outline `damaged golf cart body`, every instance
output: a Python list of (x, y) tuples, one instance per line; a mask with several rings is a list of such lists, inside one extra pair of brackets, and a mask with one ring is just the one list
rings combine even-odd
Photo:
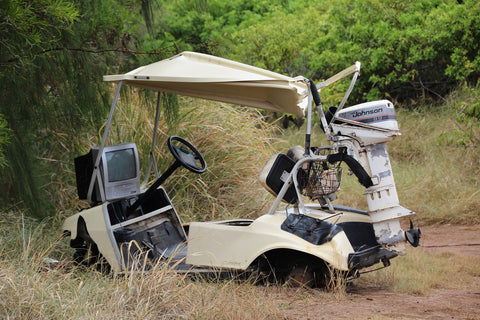
[[(351, 274), (381, 261), (387, 266), (390, 259), (405, 252), (405, 241), (417, 246), (420, 235), (419, 229), (401, 230), (400, 219), (414, 213), (400, 206), (385, 143), (399, 135), (393, 104), (385, 99), (342, 109), (360, 71), (359, 62), (318, 85), (303, 77), (294, 78), (217, 57), (189, 52), (185, 52), (171, 58), (119, 75), (105, 76), (103, 80), (117, 82), (117, 88), (100, 147), (92, 149), (90, 153), (75, 160), (79, 196), (92, 202), (93, 206), (66, 219), (63, 229), (71, 238), (77, 260), (89, 263), (103, 257), (115, 273), (138, 267), (138, 258), (142, 253), (152, 261), (163, 259), (172, 262), (176, 269), (191, 272), (202, 272), (206, 270), (242, 272), (259, 271), (281, 281), (290, 277), (305, 282), (321, 283), (330, 268)], [(276, 198), (269, 212), (254, 220), (241, 219), (224, 221), (182, 223), (169, 197), (161, 185), (180, 165), (198, 174), (206, 170), (206, 164), (199, 152), (189, 143), (178, 137), (170, 137), (168, 146), (176, 161), (163, 174), (159, 176), (154, 156), (161, 92), (168, 92), (307, 117), (305, 147), (294, 147), (286, 154), (273, 155), (260, 173), (260, 181)], [(147, 189), (140, 187), (138, 156), (134, 143), (112, 146), (105, 146), (121, 88), (125, 84), (159, 91), (147, 177), (153, 171), (158, 179)], [(368, 212), (332, 204), (340, 184), (341, 162), (346, 163), (364, 187), (368, 205)], [(339, 106), (324, 114), (319, 95), (321, 88), (352, 74), (351, 84)], [(324, 147), (311, 147), (312, 101), (317, 107), (323, 128), (331, 145)], [(132, 161), (126, 170), (112, 160), (115, 153)], [(111, 172), (129, 172), (112, 179)], [(313, 199), (316, 203), (304, 203), (305, 199)], [(280, 209), (282, 202), (288, 205)]]

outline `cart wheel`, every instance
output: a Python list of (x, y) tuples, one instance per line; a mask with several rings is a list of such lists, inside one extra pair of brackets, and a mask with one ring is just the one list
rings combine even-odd
[(95, 266), (95, 269), (103, 274), (108, 274), (110, 271), (110, 266), (104, 257), (100, 254), (97, 246), (96, 245), (84, 240), (81, 246), (77, 247), (73, 255), (73, 259), (76, 264), (80, 266), (90, 267)]
[(285, 283), (286, 285), (295, 287), (304, 286), (312, 288), (328, 288), (330, 284), (331, 280), (332, 274), (331, 270), (323, 264), (314, 263), (310, 261), (300, 261), (293, 266), (288, 274), (285, 278)]
[(84, 265), (85, 263), (85, 257), (87, 254), (88, 248), (85, 246), (83, 246), (79, 248), (76, 248), (74, 253), (73, 256), (73, 260), (76, 265)]
[(73, 255), (74, 262), (78, 265), (85, 266), (89, 267), (90, 266), (97, 262), (98, 258), (97, 259), (97, 254), (98, 250), (95, 250), (94, 245), (93, 245), (88, 242), (84, 240), (83, 240), (81, 245), (75, 248), (75, 251)]
[(288, 286), (297, 287), (304, 286), (311, 287), (315, 287), (316, 282), (315, 281), (316, 275), (312, 267), (308, 264), (302, 263), (298, 263), (300, 264), (295, 265), (287, 276), (284, 283)]

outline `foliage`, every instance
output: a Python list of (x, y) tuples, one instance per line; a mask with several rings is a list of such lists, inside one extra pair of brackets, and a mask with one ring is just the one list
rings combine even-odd
[(447, 101), (457, 112), (458, 116), (464, 116), (469, 118), (471, 117), (480, 120), (480, 83), (475, 87), (464, 84), (458, 89), (452, 92), (449, 96)]
[(480, 4), (476, 1), (464, 1), (463, 5), (454, 1), (424, 0), (412, 2), (398, 1), (345, 0), (343, 1), (323, 1), (288, 14), (282, 11), (272, 13), (269, 17), (253, 22), (247, 27), (240, 28), (232, 36), (235, 40), (236, 45), (233, 49), (235, 58), (247, 53), (251, 62), (257, 65), (269, 67), (278, 72), (291, 73), (283, 64), (275, 63), (276, 59), (282, 62), (290, 60), (288, 64), (297, 73), (305, 72), (305, 76), (317, 79), (324, 79), (350, 65), (357, 60), (362, 62), (362, 83), (353, 98), (357, 100), (368, 99), (377, 99), (385, 96), (397, 99), (413, 98), (420, 94), (434, 96), (445, 95), (459, 79), (475, 82), (479, 79), (480, 72), (478, 44), (480, 17)]
[(4, 167), (6, 165), (6, 161), (4, 153), (4, 149), (6, 145), (10, 142), (11, 135), (11, 131), (8, 127), (8, 123), (7, 122), (2, 114), (0, 114), (0, 168)]
[[(308, 76), (310, 72), (308, 68), (307, 56), (305, 56), (302, 49), (309, 45), (309, 34), (305, 29), (305, 24), (299, 23), (299, 19), (296, 12), (287, 13), (280, 10), (262, 19), (255, 20), (253, 24), (244, 23), (245, 27), (232, 34), (232, 39), (235, 44), (233, 58), (249, 64), (253, 64), (259, 67), (287, 74), (291, 76), (304, 75)], [(314, 12), (302, 8), (302, 16), (307, 20), (313, 20), (315, 16)], [(282, 39), (281, 43), (278, 39)]]
[(377, 0), (336, 1), (332, 0), (313, 3), (302, 0), (253, 1), (211, 1), (179, 0), (162, 4), (155, 41), (159, 45), (171, 44), (177, 51), (190, 50), (214, 54), (292, 76), (301, 75), (318, 80), (327, 78), (358, 60), (362, 63), (362, 80), (351, 98), (351, 102), (384, 98), (408, 102), (418, 98), (443, 97), (456, 87), (457, 81), (465, 81), (474, 86), (479, 79), (480, 72), (478, 39), (480, 35), (480, 4), (473, 0), (459, 2), (451, 0), (424, 0), (412, 2)]
[[(32, 108), (32, 102), (43, 95), (48, 95), (42, 85), (38, 85), (34, 80), (40, 80), (33, 71), (40, 68), (39, 63), (35, 58), (54, 48), (61, 41), (61, 33), (68, 30), (79, 14), (70, 1), (33, 1), (28, 3), (21, 1), (2, 1), (0, 9), (0, 30), (2, 37), (2, 50), (0, 56), (0, 62), (2, 66), (0, 90), (2, 98), (0, 110), (5, 115), (14, 135), (12, 142), (8, 147), (6, 156), (9, 166), (2, 171), (2, 197), (8, 195), (12, 187), (13, 180), (20, 182), (17, 188), (17, 195), (25, 195), (25, 198), (33, 200), (30, 204), (35, 208), (39, 200), (37, 193), (37, 188), (34, 184), (31, 169), (31, 164), (28, 160), (29, 146), (28, 142), (35, 133), (33, 124), (42, 120), (37, 111), (42, 103), (38, 104), (37, 108)], [(13, 153), (17, 156), (12, 158)], [(44, 85), (49, 86), (49, 82)], [(41, 84), (45, 82), (37, 82)]]
[(2, 36), (2, 49), (0, 52), (0, 64), (2, 68), (0, 71), (0, 77), (4, 77), (8, 76), (12, 69), (27, 67), (33, 63), (32, 58), (54, 48), (60, 43), (62, 32), (69, 29), (73, 22), (77, 20), (79, 13), (75, 7), (73, 2), (66, 0), (39, 0), (26, 2), (21, 0), (12, 0), (0, 2), (0, 33)]
[(139, 12), (144, 1), (128, 1), (104, 0), (100, 1), (34, 0), (29, 2), (21, 1), (1, 1), (0, 6), (0, 34), (2, 41), (0, 83), (0, 113), (4, 114), (12, 134), (11, 142), (6, 149), (5, 156), (8, 165), (0, 172), (1, 198), (6, 204), (20, 202), (36, 216), (47, 216), (52, 209), (51, 185), (62, 183), (61, 176), (56, 175), (56, 169), (64, 169), (63, 163), (71, 163), (72, 155), (78, 147), (78, 139), (84, 131), (101, 124), (109, 103), (110, 97), (109, 87), (101, 82), (109, 67), (117, 65), (128, 68), (128, 63), (122, 62), (129, 57), (128, 53), (135, 48), (135, 38), (141, 19)]
[(240, 29), (246, 28), (254, 22), (264, 19), (274, 12), (291, 12), (303, 4), (305, 0), (275, 0), (271, 1), (237, 0), (228, 1), (216, 0), (179, 0), (175, 1), (162, 1), (161, 13), (159, 15), (156, 39), (165, 39), (174, 44), (178, 51), (191, 50), (199, 52), (227, 56), (237, 45), (230, 35)]

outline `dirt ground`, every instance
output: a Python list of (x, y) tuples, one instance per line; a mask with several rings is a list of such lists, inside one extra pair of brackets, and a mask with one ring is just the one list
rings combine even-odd
[[(386, 288), (380, 288), (363, 283), (347, 287), (347, 294), (338, 299), (322, 299), (322, 295), (309, 295), (308, 302), (297, 300), (289, 303), (285, 311), (286, 319), (410, 319), (480, 319), (480, 277), (476, 277), (469, 286), (461, 289), (435, 288), (429, 295), (410, 295), (395, 293)], [(425, 227), (421, 228), (422, 236), (420, 250), (431, 252), (454, 251), (466, 259), (478, 259), (480, 255), (480, 226), (464, 226), (442, 225), (444, 226)]]

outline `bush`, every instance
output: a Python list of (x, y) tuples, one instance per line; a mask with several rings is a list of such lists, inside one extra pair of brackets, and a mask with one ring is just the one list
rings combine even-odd
[(273, 13), (268, 19), (263, 19), (239, 30), (234, 34), (235, 44), (233, 51), (236, 57), (243, 56), (256, 65), (269, 67), (281, 73), (292, 73), (292, 67), (295, 72), (317, 79), (325, 79), (356, 61), (362, 62), (362, 82), (352, 97), (356, 100), (375, 99), (386, 97), (402, 100), (420, 95), (429, 96), (444, 96), (455, 86), (457, 80), (466, 80), (473, 83), (478, 80), (480, 73), (480, 58), (477, 40), (480, 36), (480, 5), (475, 1), (466, 1), (462, 4), (452, 1), (423, 0), (414, 2), (358, 0), (354, 1), (327, 1), (317, 2), (314, 6), (286, 15), (282, 12)]

